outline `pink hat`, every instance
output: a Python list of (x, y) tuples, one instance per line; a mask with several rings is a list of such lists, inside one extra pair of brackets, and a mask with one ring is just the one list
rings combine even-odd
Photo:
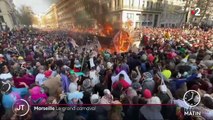
[(38, 86), (36, 86), (31, 89), (29, 91), (31, 95), (37, 95), (41, 93), (41, 88)]
[(145, 89), (143, 93), (144, 98), (148, 99), (152, 97), (152, 94), (150, 90), (149, 89)]
[(172, 59), (177, 56), (177, 54), (173, 52), (169, 52), (167, 55), (168, 60), (169, 59)]
[(44, 72), (45, 77), (47, 77), (47, 78), (51, 76), (52, 72), (53, 71), (49, 70)]
[(148, 60), (151, 62), (153, 62), (155, 58), (152, 54), (149, 54), (148, 56)]

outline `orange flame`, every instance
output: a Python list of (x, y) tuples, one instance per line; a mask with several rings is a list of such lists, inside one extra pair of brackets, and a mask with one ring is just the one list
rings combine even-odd
[(121, 30), (123, 31), (119, 31), (115, 36), (113, 40), (114, 46), (117, 53), (127, 52), (131, 46), (133, 42), (133, 40), (130, 36), (128, 32)]
[(111, 36), (113, 33), (113, 28), (111, 24), (108, 23), (103, 26), (102, 35), (105, 36)]

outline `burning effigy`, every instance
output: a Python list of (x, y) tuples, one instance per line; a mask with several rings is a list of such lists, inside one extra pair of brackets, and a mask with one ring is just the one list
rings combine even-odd
[[(88, 32), (88, 30), (84, 30), (84, 32), (80, 32), (80, 31), (74, 33), (79, 35), (76, 36), (85, 36), (85, 35), (90, 38), (93, 38), (95, 36), (98, 40), (100, 44), (101, 48), (100, 51), (108, 50), (110, 53), (115, 52), (120, 53), (127, 52), (131, 46), (133, 42), (133, 38), (132, 40), (130, 33), (124, 30), (117, 30), (113, 29), (112, 25), (108, 23), (104, 25), (98, 30), (100, 32), (91, 32), (91, 28)], [(71, 36), (74, 37), (74, 36), (75, 35)], [(98, 34), (93, 34), (96, 33)]]
[(127, 52), (131, 46), (133, 42), (133, 40), (131, 38), (130, 34), (127, 32), (123, 30), (121, 30), (114, 36), (113, 40), (113, 44), (116, 52), (118, 53)]

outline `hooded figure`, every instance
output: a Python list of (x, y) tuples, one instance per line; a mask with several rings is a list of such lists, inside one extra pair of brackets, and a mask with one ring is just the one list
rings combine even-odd
[(145, 72), (144, 74), (143, 72), (143, 77), (144, 79), (142, 83), (142, 91), (145, 91), (143, 90), (148, 89), (153, 93), (155, 86), (155, 81), (154, 81), (152, 76), (151, 73), (147, 72)]

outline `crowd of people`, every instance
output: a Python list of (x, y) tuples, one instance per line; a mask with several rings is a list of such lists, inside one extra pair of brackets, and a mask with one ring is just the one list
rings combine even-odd
[[(69, 106), (95, 106), (96, 110), (71, 111), (36, 111), (32, 109), (23, 119), (47, 120), (52, 119), (60, 120), (64, 119), (79, 120), (163, 120), (204, 119), (209, 120), (213, 119), (213, 30), (204, 31), (198, 28), (185, 29), (145, 28), (137, 30), (141, 35), (141, 40), (139, 48), (135, 51), (130, 50), (124, 53), (111, 53), (107, 50), (102, 51), (96, 46), (92, 47), (81, 47), (83, 40), (87, 38), (82, 38), (82, 40), (73, 39), (69, 32), (63, 31), (43, 31), (34, 29), (25, 28), (0, 33), (0, 80), (1, 96), (0, 113), (1, 119), (5, 120), (14, 119), (12, 120), (21, 119), (12, 110), (12, 106), (17, 99), (24, 99), (28, 101), (31, 106), (36, 105), (48, 105), (65, 104)], [(201, 111), (201, 116), (184, 116), (184, 109), (190, 108), (183, 100), (184, 93), (189, 90), (194, 90), (198, 91), (201, 97), (201, 101), (198, 106), (191, 108)]]

